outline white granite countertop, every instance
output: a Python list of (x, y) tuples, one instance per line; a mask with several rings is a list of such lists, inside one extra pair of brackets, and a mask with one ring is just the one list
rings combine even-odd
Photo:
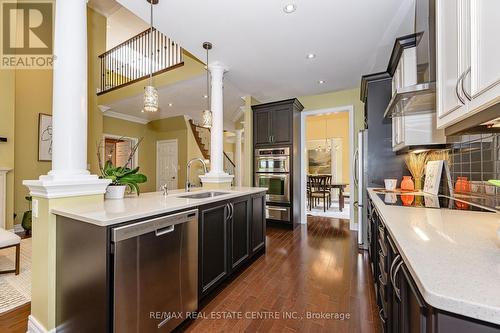
[(443, 209), (403, 207), (386, 205), (373, 190), (369, 189), (370, 197), (394, 241), (426, 302), (436, 308), (500, 325), (500, 241), (498, 232), (500, 228), (500, 214)]
[(197, 199), (179, 198), (185, 195), (204, 192), (210, 192), (209, 190), (195, 189), (188, 193), (183, 190), (179, 190), (169, 191), (169, 196), (164, 196), (162, 192), (157, 192), (143, 193), (139, 196), (131, 195), (121, 200), (105, 200), (101, 203), (89, 204), (75, 204), (51, 210), (53, 214), (63, 216), (77, 220), (105, 227), (124, 222), (131, 221), (142, 218), (196, 207), (214, 202), (225, 200), (242, 196), (265, 192), (267, 188), (247, 187), (234, 187), (229, 190), (224, 189), (211, 191), (216, 192), (223, 192), (228, 194), (202, 199)]

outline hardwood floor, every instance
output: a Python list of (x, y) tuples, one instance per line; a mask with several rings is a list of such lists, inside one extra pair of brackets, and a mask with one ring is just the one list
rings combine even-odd
[(0, 314), (0, 333), (27, 333), (27, 323), (28, 317), (30, 313), (31, 308), (30, 303), (28, 303), (9, 311), (5, 313)]
[[(356, 241), (356, 233), (349, 231), (349, 221), (322, 217), (309, 217), (308, 225), (298, 228), (293, 231), (269, 227), (267, 234), (267, 252), (233, 280), (200, 311), (207, 318), (199, 318), (190, 322), (185, 328), (187, 332), (367, 332), (380, 332), (380, 325), (367, 254), (358, 252)], [(27, 304), (0, 316), (0, 332), (18, 333), (25, 332), (31, 305)], [(315, 317), (335, 313), (350, 317), (343, 320), (331, 320)], [(305, 316), (308, 311), (316, 318), (299, 318)], [(233, 317), (226, 319), (214, 319), (209, 316), (219, 317)], [(260, 315), (269, 318), (255, 318)], [(283, 318), (287, 314), (292, 318)]]
[[(367, 254), (358, 252), (356, 241), (356, 233), (349, 231), (349, 221), (320, 217), (308, 217), (308, 225), (292, 231), (268, 227), (267, 238), (267, 252), (237, 277), (201, 310), (203, 317), (192, 321), (185, 331), (189, 332), (364, 332), (380, 332), (380, 326), (373, 285)], [(319, 316), (324, 315), (333, 315), (336, 313), (347, 317), (343, 320), (329, 320)], [(220, 317), (224, 315), (241, 318), (221, 320), (214, 319), (210, 316)], [(252, 318), (260, 314), (279, 318)], [(307, 318), (308, 311), (315, 318)], [(285, 318), (286, 314), (293, 318)]]

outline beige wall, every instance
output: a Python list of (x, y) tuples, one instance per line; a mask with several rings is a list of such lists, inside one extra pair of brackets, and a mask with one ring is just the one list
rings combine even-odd
[(24, 211), (28, 210), (28, 206), (27, 202), (24, 198), (29, 194), (28, 188), (22, 185), (22, 181), (28, 179), (37, 179), (40, 175), (49, 173), (51, 166), (51, 162), (38, 161), (38, 121), (40, 113), (48, 114), (52, 113), (52, 70), (20, 70), (16, 70), (15, 99), (16, 108), (15, 115), (15, 191), (14, 197), (15, 207), (15, 211), (18, 217), (15, 223), (20, 223)]
[(349, 133), (349, 112), (340, 112), (335, 114), (316, 116), (310, 116), (306, 117), (306, 141), (313, 140), (323, 140), (333, 138), (338, 138), (342, 140), (342, 181), (346, 183), (350, 183), (350, 172)]
[[(15, 119), (15, 87), (16, 73), (12, 70), (0, 70), (0, 90), (1, 94), (0, 101), (0, 137), (6, 137), (8, 141), (5, 143), (0, 143), (0, 168), (5, 168), (14, 169), (15, 163), (15, 133), (14, 129)], [(6, 194), (6, 210), (5, 214), (6, 228), (8, 229), (12, 228), (14, 222), (13, 218), (14, 208), (14, 171), (10, 171), (7, 175)]]
[(103, 131), (103, 116), (98, 107), (98, 102), (96, 92), (100, 84), (100, 62), (98, 56), (106, 51), (106, 17), (105, 17), (88, 8), (87, 26), (88, 40), (88, 134), (87, 149), (88, 153), (87, 160), (91, 174), (99, 174), (99, 169), (97, 155), (97, 147), (101, 139)]

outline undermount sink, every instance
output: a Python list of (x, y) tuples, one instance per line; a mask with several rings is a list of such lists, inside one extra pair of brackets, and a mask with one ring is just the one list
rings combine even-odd
[(197, 193), (179, 196), (179, 198), (197, 199), (201, 199), (215, 197), (227, 194), (230, 194), (226, 192), (203, 192), (201, 193)]

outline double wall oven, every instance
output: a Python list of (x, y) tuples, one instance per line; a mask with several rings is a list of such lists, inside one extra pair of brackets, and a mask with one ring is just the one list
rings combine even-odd
[(255, 150), (255, 164), (254, 168), (255, 176), (255, 186), (268, 188), (266, 195), (266, 218), (268, 219), (289, 222), (291, 221), (290, 207), (291, 201), (290, 195), (291, 181), (290, 158), (290, 147), (284, 147), (282, 148), (264, 148)]

